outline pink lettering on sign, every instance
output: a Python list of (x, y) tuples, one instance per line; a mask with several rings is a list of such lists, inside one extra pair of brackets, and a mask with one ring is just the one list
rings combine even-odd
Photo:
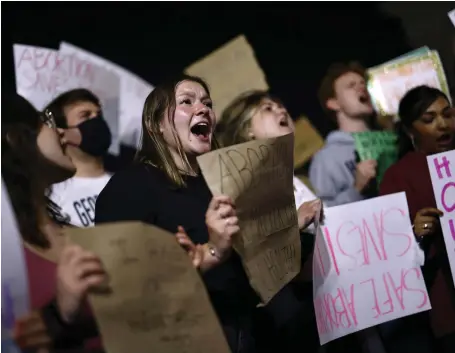
[[(392, 272), (388, 271), (383, 272), (365, 280), (356, 282), (345, 288), (338, 288), (330, 293), (322, 293), (314, 299), (315, 312), (319, 334), (326, 334), (331, 332), (336, 329), (345, 328), (355, 328), (359, 325), (357, 309), (359, 301), (365, 302), (369, 298), (361, 297), (356, 297), (357, 290), (365, 286), (371, 291), (371, 313), (368, 314), (371, 318), (383, 322), (383, 318), (389, 316), (396, 316), (397, 313), (412, 309), (412, 310), (424, 308), (428, 303), (429, 299), (426, 291), (422, 289), (412, 287), (409, 283), (413, 280), (421, 278), (421, 272), (419, 268), (409, 268)], [(408, 300), (411, 295), (413, 300)]]
[(19, 75), (21, 87), (30, 90), (36, 90), (48, 93), (58, 93), (63, 86), (71, 79), (76, 79), (89, 84), (93, 83), (95, 79), (95, 74), (93, 66), (88, 62), (71, 55), (65, 55), (53, 50), (49, 50), (42, 48), (24, 47), (19, 54), (16, 66), (16, 71)]
[[(391, 258), (402, 257), (407, 254), (411, 247), (412, 243), (412, 235), (393, 231), (393, 224), (397, 217), (404, 219), (408, 216), (406, 212), (399, 208), (389, 208), (373, 214), (372, 219), (360, 218), (353, 221), (347, 221), (341, 224), (336, 231), (333, 238), (329, 227), (323, 227), (323, 231), (326, 241), (328, 247), (329, 259), (322, 256), (318, 244), (316, 244), (316, 251), (314, 255), (324, 276), (327, 274), (326, 269), (332, 264), (337, 275), (340, 275), (339, 262), (343, 260), (344, 264), (347, 260), (352, 264), (347, 270), (352, 271), (364, 266), (368, 266), (379, 261), (386, 261)], [(394, 246), (386, 247), (387, 242)]]
[(319, 335), (322, 344), (346, 335), (392, 320), (426, 310), (431, 308), (420, 268), (423, 255), (415, 240), (409, 216), (405, 193), (399, 193), (357, 203), (327, 209), (325, 225), (317, 229), (315, 248), (313, 255), (313, 277), (314, 305)]
[(442, 163), (439, 162), (437, 158), (434, 158), (433, 160), (439, 179), (443, 179), (444, 177), (442, 173), (442, 169), (444, 168), (446, 176), (449, 177), (451, 177), (451, 172), (449, 167), (450, 163), (447, 159), (446, 156), (443, 156), (442, 159)]
[[(447, 193), (451, 191), (447, 191), (450, 187), (455, 188), (455, 182), (449, 182), (442, 187), (441, 197), (441, 201), (444, 208), (446, 212), (451, 212), (455, 210), (455, 199), (450, 199), (446, 198)], [(452, 202), (452, 204), (451, 205), (446, 202)]]
[[(455, 210), (455, 197), (452, 196), (455, 195), (455, 182), (449, 180), (442, 188), (440, 196), (440, 203), (445, 212), (450, 213)], [(433, 162), (439, 179), (453, 178), (452, 177), (450, 166), (450, 162), (446, 156), (442, 156), (442, 162), (437, 160), (439, 159), (434, 157)], [(451, 218), (447, 220), (450, 233), (453, 240), (455, 240), (455, 219)]]
[(341, 328), (339, 327), (347, 328), (356, 327), (358, 325), (354, 302), (354, 290), (355, 286), (351, 285), (347, 291), (343, 288), (339, 288), (333, 293), (327, 293), (315, 298), (314, 303), (316, 315), (318, 330), (321, 333), (326, 333), (330, 332), (335, 328)]

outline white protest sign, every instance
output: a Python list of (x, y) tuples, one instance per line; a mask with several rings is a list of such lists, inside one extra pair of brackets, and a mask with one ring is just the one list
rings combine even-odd
[(452, 275), (455, 284), (455, 150), (426, 157), (427, 160), (432, 182), (435, 197), (438, 209), (442, 211), (444, 214), (440, 219), (441, 226), (444, 238)]
[(17, 92), (32, 103), (37, 110), (41, 111), (55, 98), (62, 93), (75, 88), (85, 88), (91, 91), (100, 99), (104, 115), (112, 134), (112, 141), (109, 152), (117, 155), (119, 151), (118, 128), (119, 111), (120, 80), (116, 75), (90, 62), (81, 59), (73, 55), (63, 54), (51, 49), (32, 46), (15, 44), (13, 47), (14, 51), (16, 84)]
[(7, 190), (2, 179), (1, 190), (1, 259), (1, 281), (2, 285), (1, 292), (2, 300), (1, 313), (2, 335), (2, 352), (17, 352), (19, 351), (12, 341), (10, 334), (16, 319), (28, 313), (29, 309), (29, 296), (27, 272), (20, 233), (17, 226), (15, 216), (9, 198)]
[(404, 192), (326, 209), (324, 225), (318, 227), (313, 258), (313, 280), (314, 304), (320, 343), (324, 344), (340, 337), (395, 319), (431, 309), (430, 303), (420, 267), (423, 263), (420, 249), (414, 238), (413, 232), (409, 217), (407, 201)]
[(119, 134), (121, 143), (131, 147), (137, 148), (140, 141), (142, 128), (141, 124), (143, 107), (146, 99), (154, 87), (142, 79), (123, 68), (101, 57), (63, 41), (60, 45), (60, 50), (62, 53), (75, 54), (80, 58), (84, 59), (115, 73), (120, 79), (120, 103)]
[(453, 25), (455, 26), (455, 9), (454, 9), (448, 13), (448, 15)]

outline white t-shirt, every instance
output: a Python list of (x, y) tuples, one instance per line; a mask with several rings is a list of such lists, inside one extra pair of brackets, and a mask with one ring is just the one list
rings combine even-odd
[[(294, 176), (293, 181), (294, 187), (294, 191), (296, 206), (297, 211), (303, 203), (317, 199), (317, 198), (313, 192), (298, 178)], [(305, 227), (305, 232), (309, 233), (313, 233), (315, 232), (314, 225), (312, 222), (306, 229)]]
[(311, 190), (298, 178), (294, 176), (293, 180), (294, 188), (294, 192), (296, 205), (296, 209), (300, 209), (299, 208), (302, 204), (306, 202), (311, 201), (317, 198)]
[(97, 197), (111, 178), (111, 174), (107, 173), (101, 176), (92, 178), (86, 177), (74, 177), (60, 183), (52, 185), (50, 199), (61, 208), (61, 214), (66, 218), (71, 225), (82, 228), (94, 226), (95, 214), (95, 205)]

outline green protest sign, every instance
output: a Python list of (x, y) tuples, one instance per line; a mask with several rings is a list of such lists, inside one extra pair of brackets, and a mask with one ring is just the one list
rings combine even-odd
[(388, 131), (368, 131), (366, 132), (353, 133), (355, 143), (355, 147), (361, 161), (372, 159), (376, 160), (378, 164), (377, 169), (377, 185), (379, 186), (386, 171), (391, 165), (397, 161), (398, 157), (397, 140), (397, 136), (395, 133)]

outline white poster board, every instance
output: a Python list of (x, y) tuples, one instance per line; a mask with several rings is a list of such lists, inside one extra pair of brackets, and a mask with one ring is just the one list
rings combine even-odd
[(66, 91), (77, 88), (85, 88), (91, 91), (100, 99), (104, 115), (112, 134), (112, 141), (109, 152), (113, 154), (119, 154), (119, 137), (118, 128), (120, 92), (120, 80), (118, 76), (90, 62), (81, 59), (73, 55), (63, 54), (55, 50), (39, 47), (17, 44), (13, 46), (14, 51), (16, 86), (17, 93), (31, 102), (37, 110), (41, 111), (57, 96)]
[(123, 68), (101, 57), (63, 41), (60, 45), (60, 52), (68, 54), (75, 54), (79, 57), (95, 64), (115, 73), (120, 79), (120, 107), (119, 130), (120, 142), (125, 145), (136, 148), (140, 141), (142, 128), (141, 124), (143, 107), (146, 99), (154, 87), (142, 79)]
[(15, 319), (27, 314), (29, 310), (29, 296), (27, 272), (20, 233), (17, 226), (15, 216), (9, 198), (8, 192), (2, 178), (1, 191), (1, 281), (2, 286), (1, 291), (2, 302), (1, 309), (2, 339), (2, 352), (19, 352), (18, 348), (13, 344), (10, 334), (14, 324)]
[(454, 9), (448, 13), (448, 15), (453, 25), (455, 26), (455, 9)]
[(453, 279), (455, 284), (455, 150), (426, 157), (427, 160), (432, 182), (435, 197), (438, 209), (442, 211), (444, 214), (440, 219), (441, 226), (448, 256)]
[(314, 304), (319, 335), (321, 345), (343, 336), (389, 321), (431, 309), (429, 298), (420, 267), (423, 263), (423, 254), (415, 240), (409, 217), (407, 201), (404, 192), (363, 201), (325, 209), (324, 225), (318, 227), (313, 258), (313, 278)]

